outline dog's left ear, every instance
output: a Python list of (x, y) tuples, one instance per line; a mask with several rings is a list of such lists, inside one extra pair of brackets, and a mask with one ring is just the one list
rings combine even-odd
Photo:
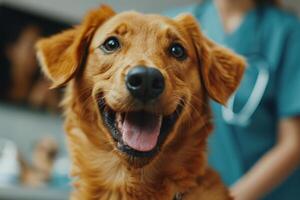
[(206, 37), (201, 33), (200, 28), (196, 19), (192, 15), (188, 14), (181, 14), (183, 15), (177, 16), (175, 20), (185, 28), (190, 37), (195, 49), (198, 62), (198, 68), (206, 90), (211, 98), (220, 103), (224, 105), (232, 94), (237, 88), (242, 78), (243, 74), (246, 64), (243, 58), (237, 55), (231, 51), (214, 43)]
[(108, 19), (116, 13), (109, 7), (104, 5), (99, 8), (91, 11), (85, 17), (82, 23), (78, 26), (53, 36), (52, 37), (39, 40), (36, 45), (37, 52), (37, 56), (40, 63), (43, 71), (49, 79), (53, 82), (52, 87), (53, 88), (59, 87), (65, 85), (68, 81), (72, 79), (80, 67), (84, 65), (87, 58), (89, 47), (90, 42), (97, 28)]

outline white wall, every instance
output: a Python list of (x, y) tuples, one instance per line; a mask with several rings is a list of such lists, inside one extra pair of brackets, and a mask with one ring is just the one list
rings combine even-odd
[[(186, 5), (201, 1), (199, 0), (0, 0), (0, 4), (2, 2), (8, 3), (21, 8), (33, 11), (37, 13), (49, 16), (53, 18), (62, 19), (69, 22), (78, 22), (82, 17), (88, 9), (98, 6), (102, 3), (110, 4), (116, 11), (131, 10), (133, 9), (144, 12), (158, 12), (158, 13), (171, 8), (174, 7)], [(297, 10), (300, 14), (300, 0), (284, 0), (290, 8)]]
[(102, 3), (109, 4), (117, 11), (131, 10), (135, 10), (145, 12), (161, 12), (170, 8), (179, 6), (186, 5), (196, 2), (200, 0), (0, 0), (1, 1), (6, 3), (42, 14), (50, 16), (55, 18), (62, 19), (72, 22), (76, 22), (79, 21), (88, 9), (99, 6)]
[(284, 1), (287, 5), (288, 8), (292, 10), (297, 11), (300, 16), (300, 0), (284, 0)]

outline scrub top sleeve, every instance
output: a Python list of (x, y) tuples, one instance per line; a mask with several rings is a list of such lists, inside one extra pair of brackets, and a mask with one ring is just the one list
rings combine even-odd
[(293, 27), (286, 42), (285, 48), (283, 52), (283, 59), (281, 63), (280, 69), (278, 76), (278, 86), (277, 103), (277, 107), (279, 118), (283, 118), (296, 116), (300, 116), (300, 22), (296, 19)]

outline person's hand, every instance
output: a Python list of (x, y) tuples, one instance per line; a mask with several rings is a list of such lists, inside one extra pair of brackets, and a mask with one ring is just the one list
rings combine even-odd
[(241, 184), (238, 183), (231, 188), (230, 189), (230, 195), (232, 196), (234, 200), (257, 200), (257, 199), (253, 193), (252, 193), (241, 185)]

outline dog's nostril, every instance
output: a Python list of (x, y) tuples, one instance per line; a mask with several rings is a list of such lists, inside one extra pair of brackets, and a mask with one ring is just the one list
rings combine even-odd
[(143, 81), (141, 76), (137, 75), (134, 75), (130, 77), (128, 81), (129, 85), (131, 85), (133, 87), (138, 87), (142, 85)]
[(159, 78), (157, 78), (153, 80), (152, 87), (154, 89), (162, 89), (164, 86), (163, 82), (164, 83), (160, 78)]

